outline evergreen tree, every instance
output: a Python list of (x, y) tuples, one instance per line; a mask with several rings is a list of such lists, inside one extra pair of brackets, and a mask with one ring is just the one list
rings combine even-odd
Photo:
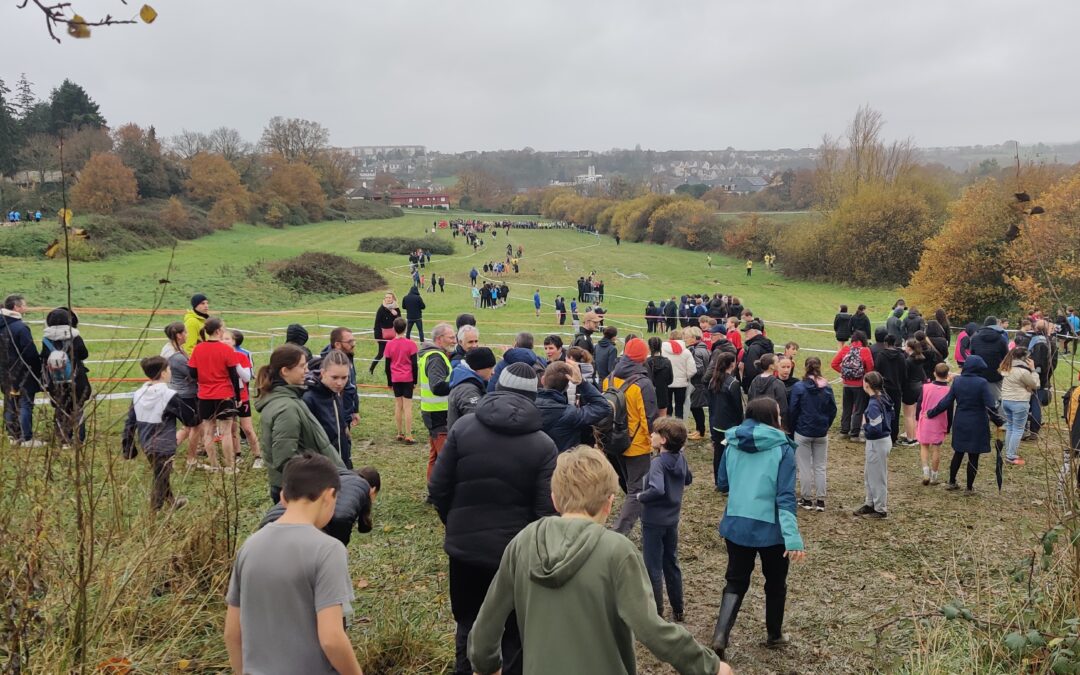
[(17, 154), (20, 146), (19, 131), (13, 108), (8, 98), (10, 90), (0, 78), (0, 175), (12, 174), (17, 169)]
[(52, 126), (51, 130), (54, 134), (69, 127), (77, 129), (85, 127), (102, 128), (106, 126), (106, 121), (100, 113), (98, 104), (92, 100), (83, 88), (69, 80), (65, 79), (60, 86), (52, 91), (50, 99), (50, 110)]
[(25, 73), (22, 73), (15, 89), (13, 105), (20, 119), (24, 119), (33, 109), (38, 102), (33, 92), (32, 87), (33, 83), (29, 81)]

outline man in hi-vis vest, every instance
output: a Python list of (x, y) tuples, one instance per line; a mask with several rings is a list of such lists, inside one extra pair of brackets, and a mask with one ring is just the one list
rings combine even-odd
[(429, 480), (437, 457), (442, 448), (447, 436), (448, 397), (450, 390), (449, 382), (451, 370), (450, 356), (456, 345), (456, 338), (453, 327), (447, 323), (439, 323), (431, 334), (431, 340), (422, 343), (418, 356), (418, 373), (421, 396), (421, 411), (423, 421), (429, 432), (429, 459), (427, 473)]

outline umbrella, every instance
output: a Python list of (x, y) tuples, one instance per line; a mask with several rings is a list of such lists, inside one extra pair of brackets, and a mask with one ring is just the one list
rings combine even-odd
[(995, 448), (996, 448), (995, 471), (995, 475), (999, 492), (1001, 491), (1003, 479), (1003, 460), (1002, 453), (1004, 445), (1003, 437), (1004, 435), (1004, 428), (998, 427), (996, 431)]

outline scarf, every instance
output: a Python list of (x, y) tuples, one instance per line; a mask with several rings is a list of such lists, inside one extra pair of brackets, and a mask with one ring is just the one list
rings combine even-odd
[(210, 315), (208, 313), (204, 313), (199, 311), (195, 309), (191, 310), (197, 315), (203, 318), (204, 320), (209, 318)]

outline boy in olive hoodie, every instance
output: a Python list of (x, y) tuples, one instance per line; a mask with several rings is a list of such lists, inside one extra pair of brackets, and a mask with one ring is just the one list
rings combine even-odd
[(659, 618), (641, 554), (627, 538), (605, 528), (619, 480), (602, 451), (583, 446), (560, 455), (552, 478), (552, 498), (561, 517), (547, 517), (531, 523), (509, 543), (469, 637), (469, 659), (476, 671), (486, 675), (497, 672), (501, 666), (500, 641), (507, 617), (514, 611), (523, 638), (524, 675), (555, 673), (589, 673), (593, 675), (628, 675), (636, 672), (634, 640), (638, 639), (660, 659), (673, 665), (682, 674), (722, 675), (732, 672), (711, 650), (698, 644), (686, 629)]

